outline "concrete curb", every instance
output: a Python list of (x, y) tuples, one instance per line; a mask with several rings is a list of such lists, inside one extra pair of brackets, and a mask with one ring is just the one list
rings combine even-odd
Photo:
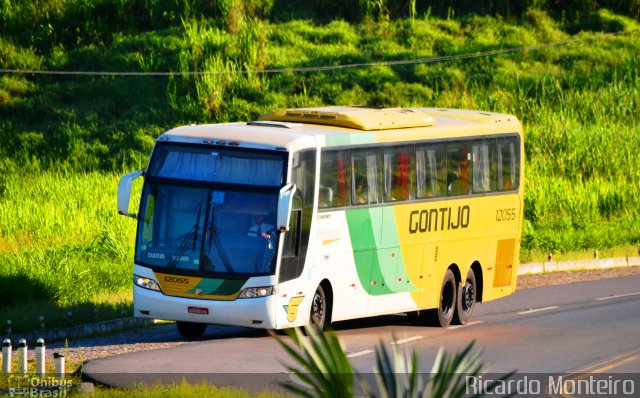
[(540, 262), (534, 263), (520, 264), (518, 270), (518, 275), (537, 274), (564, 271), (589, 270), (604, 269), (633, 266), (640, 266), (640, 257), (618, 257), (616, 258), (593, 259), (583, 260)]
[(134, 327), (146, 326), (154, 323), (154, 320), (134, 318), (130, 317), (98, 322), (90, 324), (85, 324), (67, 328), (48, 329), (23, 333), (17, 333), (10, 336), (3, 336), (2, 340), (9, 337), (16, 345), (18, 340), (24, 338), (28, 344), (34, 345), (38, 338), (43, 338), (46, 342), (50, 342), (73, 338), (88, 337), (88, 336), (102, 334)]

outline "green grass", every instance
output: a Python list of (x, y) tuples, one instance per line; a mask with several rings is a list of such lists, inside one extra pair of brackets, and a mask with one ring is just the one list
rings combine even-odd
[[(68, 327), (67, 312), (72, 311), (74, 324), (86, 323), (131, 315), (131, 276), (133, 260), (133, 241), (135, 234), (135, 221), (116, 214), (116, 193), (119, 176), (112, 173), (90, 173), (39, 171), (26, 176), (17, 172), (4, 177), (0, 199), (0, 280), (0, 320), (4, 329), (5, 320), (12, 320), (14, 332), (40, 329), (39, 316), (44, 315), (47, 327)], [(137, 184), (134, 191), (138, 194), (140, 188)], [(132, 209), (137, 205), (132, 200)]]
[(59, 247), (85, 245), (86, 251), (110, 248), (112, 257), (121, 258), (131, 254), (130, 243), (135, 233), (135, 221), (118, 216), (116, 206), (116, 194), (120, 174), (99, 172), (84, 173), (75, 171), (54, 171), (30, 170), (26, 168), (11, 172), (0, 177), (0, 252), (11, 253), (33, 251), (35, 257), (38, 251), (45, 251)]
[[(0, 309), (0, 335), (6, 335), (6, 320), (12, 320), (12, 336), (20, 333), (39, 330), (43, 327), (39, 316), (44, 316), (44, 326), (48, 329), (65, 328), (107, 320), (130, 317), (133, 313), (131, 288), (112, 293), (99, 293), (85, 297), (73, 304), (61, 305), (51, 301), (34, 300), (7, 305), (3, 305)], [(29, 287), (29, 280), (14, 282), (22, 287)]]

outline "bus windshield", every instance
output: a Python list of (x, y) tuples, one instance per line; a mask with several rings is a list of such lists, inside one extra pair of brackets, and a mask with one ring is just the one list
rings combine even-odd
[(136, 248), (136, 263), (165, 271), (181, 271), (186, 273), (223, 275), (227, 277), (273, 274), (278, 236), (274, 228), (277, 208), (277, 194), (178, 186), (149, 182), (143, 188)]

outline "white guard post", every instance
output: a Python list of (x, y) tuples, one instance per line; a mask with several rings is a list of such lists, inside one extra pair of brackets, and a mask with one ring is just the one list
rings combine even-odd
[(21, 374), (26, 374), (27, 372), (27, 343), (25, 339), (20, 339), (18, 345), (19, 366), (18, 373)]
[(35, 352), (36, 350), (36, 374), (41, 377), (44, 377), (45, 373), (45, 358), (46, 350), (45, 343), (43, 338), (38, 338), (37, 340), (36, 347)]
[(12, 349), (11, 341), (9, 338), (5, 338), (2, 345), (2, 373), (11, 373), (11, 369)]

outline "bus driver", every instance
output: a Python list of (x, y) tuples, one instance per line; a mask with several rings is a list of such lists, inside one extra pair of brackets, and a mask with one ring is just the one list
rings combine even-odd
[(250, 227), (247, 236), (252, 237), (261, 237), (267, 239), (271, 239), (275, 228), (271, 225), (264, 222), (264, 215), (259, 214), (255, 216), (255, 224)]

